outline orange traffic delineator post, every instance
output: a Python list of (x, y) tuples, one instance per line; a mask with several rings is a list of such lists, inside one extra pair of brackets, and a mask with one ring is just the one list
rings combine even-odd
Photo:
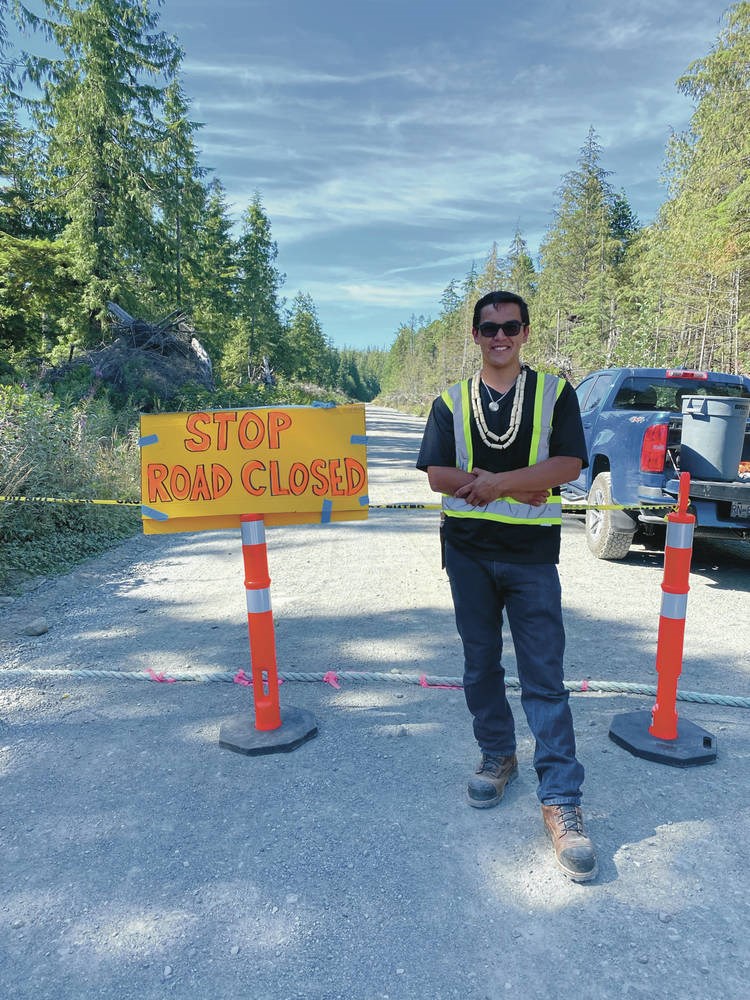
[(275, 730), (281, 725), (273, 616), (271, 605), (270, 586), (264, 524), (262, 516), (241, 518), (242, 541), (247, 611), (256, 729), (266, 731)]
[(713, 762), (717, 755), (715, 736), (685, 719), (678, 722), (676, 707), (678, 680), (682, 670), (685, 623), (695, 518), (688, 512), (690, 481), (690, 474), (684, 471), (680, 476), (678, 510), (667, 515), (667, 525), (662, 596), (656, 655), (657, 684), (656, 701), (651, 713), (643, 711), (622, 714), (614, 718), (608, 734), (612, 740), (636, 756), (662, 763), (684, 767)]
[(293, 750), (317, 734), (315, 719), (309, 712), (287, 706), (282, 711), (279, 700), (279, 687), (271, 597), (263, 515), (242, 515), (241, 520), (242, 543), (255, 722), (246, 714), (236, 716), (226, 722), (220, 729), (219, 746), (248, 755), (262, 755)]

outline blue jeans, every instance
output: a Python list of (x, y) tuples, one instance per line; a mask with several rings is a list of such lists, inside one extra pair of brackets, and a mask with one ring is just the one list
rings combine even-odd
[(453, 598), (456, 623), (464, 648), (464, 693), (473, 721), (474, 734), (483, 753), (506, 757), (516, 752), (515, 726), (504, 683), (505, 673), (501, 663), (503, 610), (506, 614), (515, 649), (521, 692), (521, 701), (535, 744), (534, 765), (539, 781), (537, 796), (545, 804), (580, 803), (584, 770), (577, 758), (573, 722), (563, 678), (564, 633), (559, 578), (555, 564), (519, 564), (480, 559), (469, 556), (447, 543), (445, 549), (445, 561)]

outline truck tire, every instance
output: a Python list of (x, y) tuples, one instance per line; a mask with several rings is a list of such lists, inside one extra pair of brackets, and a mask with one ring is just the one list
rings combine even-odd
[[(615, 519), (613, 510), (598, 510), (589, 508), (586, 512), (585, 525), (586, 538), (589, 549), (597, 558), (605, 560), (618, 560), (624, 558), (630, 550), (635, 530), (625, 531), (614, 525)], [(588, 505), (612, 505), (611, 477), (609, 472), (601, 472), (593, 480), (588, 496)]]

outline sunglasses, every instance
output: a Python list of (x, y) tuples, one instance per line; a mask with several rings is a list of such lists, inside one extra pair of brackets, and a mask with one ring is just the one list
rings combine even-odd
[(501, 323), (489, 322), (483, 322), (478, 326), (478, 330), (481, 335), (487, 337), (494, 337), (500, 329), (506, 337), (515, 337), (520, 333), (525, 324), (519, 321), (514, 320)]

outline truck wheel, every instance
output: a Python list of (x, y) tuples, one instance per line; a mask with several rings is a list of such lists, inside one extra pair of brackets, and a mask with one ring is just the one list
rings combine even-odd
[[(607, 510), (587, 509), (585, 523), (586, 540), (591, 551), (597, 558), (607, 560), (616, 560), (624, 558), (630, 549), (635, 529), (627, 532), (614, 527), (613, 511)], [(611, 478), (609, 471), (597, 475), (592, 483), (588, 496), (588, 505), (612, 505)]]

